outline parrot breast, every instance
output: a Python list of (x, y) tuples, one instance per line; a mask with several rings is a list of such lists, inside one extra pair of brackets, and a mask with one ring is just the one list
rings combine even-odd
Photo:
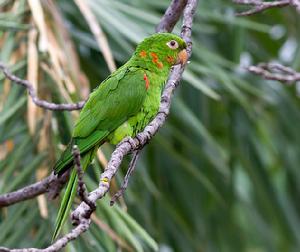
[(144, 74), (145, 85), (147, 90), (147, 94), (143, 104), (137, 114), (131, 117), (108, 136), (108, 141), (112, 144), (117, 144), (126, 137), (134, 137), (146, 127), (155, 116), (159, 109), (162, 90), (164, 85), (166, 81), (167, 76), (158, 75), (148, 72)]

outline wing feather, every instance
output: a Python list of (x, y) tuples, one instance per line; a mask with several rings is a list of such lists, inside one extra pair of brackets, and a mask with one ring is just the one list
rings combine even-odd
[(144, 72), (142, 69), (135, 67), (126, 67), (119, 69), (121, 71), (109, 77), (91, 94), (89, 99), (84, 107), (74, 128), (73, 137), (78, 138), (87, 137), (96, 130), (108, 131), (111, 132), (124, 122), (131, 116), (135, 114), (139, 111), (146, 96), (146, 92), (145, 83), (143, 79)]
[(107, 136), (122, 124), (130, 117), (134, 115), (140, 110), (147, 93), (143, 77), (145, 72), (143, 69), (136, 67), (129, 67), (125, 65), (110, 76), (95, 90), (91, 94), (87, 102), (81, 112), (78, 120), (74, 127), (73, 138), (70, 145), (61, 156), (54, 168), (55, 173), (59, 173), (69, 167), (72, 160), (72, 153), (71, 149), (73, 144), (77, 144), (82, 154), (88, 151), (95, 146), (101, 144)]

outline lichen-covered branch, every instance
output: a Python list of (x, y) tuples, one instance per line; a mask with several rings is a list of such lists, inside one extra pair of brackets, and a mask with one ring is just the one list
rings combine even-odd
[(89, 201), (88, 196), (88, 192), (85, 184), (83, 180), (84, 172), (81, 163), (80, 151), (77, 145), (74, 145), (73, 148), (72, 153), (74, 158), (74, 162), (75, 168), (77, 172), (78, 178), (78, 195), (82, 201), (89, 205), (89, 206), (93, 211), (96, 207), (94, 203)]
[(172, 0), (164, 15), (161, 20), (161, 22), (157, 25), (156, 30), (156, 32), (171, 32), (178, 21), (180, 17), (185, 6), (186, 6), (187, 0)]
[(4, 64), (4, 63), (0, 62), (0, 69), (3, 73), (5, 77), (15, 83), (24, 87), (28, 90), (28, 93), (32, 100), (34, 104), (45, 109), (52, 110), (60, 111), (65, 110), (69, 111), (82, 109), (81, 108), (85, 105), (85, 101), (81, 101), (77, 103), (72, 104), (66, 103), (58, 104), (39, 99), (37, 96), (36, 91), (31, 83), (27, 80), (22, 79), (12, 74), (9, 70)]
[[(168, 81), (162, 95), (160, 108), (158, 114), (146, 128), (134, 138), (128, 138), (123, 140), (116, 148), (112, 154), (106, 169), (101, 175), (99, 185), (99, 187), (90, 193), (86, 199), (82, 201), (80, 205), (76, 208), (72, 214), (72, 219), (75, 220), (78, 225), (67, 234), (45, 249), (28, 248), (20, 249), (11, 249), (0, 247), (0, 251), (27, 252), (51, 252), (58, 251), (64, 247), (67, 243), (76, 238), (88, 229), (91, 221), (90, 218), (93, 210), (91, 205), (85, 202), (91, 202), (95, 204), (97, 200), (105, 196), (109, 189), (111, 179), (114, 177), (120, 166), (124, 157), (129, 153), (133, 151), (139, 150), (145, 146), (151, 138), (155, 135), (158, 130), (164, 123), (169, 113), (172, 95), (175, 89), (178, 85), (183, 73), (185, 66), (178, 65), (173, 68)], [(192, 48), (191, 37), (191, 30), (193, 21), (193, 17), (197, 6), (198, 0), (188, 0), (185, 6), (181, 36), (187, 42), (188, 46), (187, 50), (190, 57)], [(169, 7), (161, 22), (157, 31), (171, 31), (174, 25), (173, 22), (176, 23), (180, 15), (169, 15), (174, 11), (179, 11), (175, 8)], [(34, 184), (26, 188), (31, 188), (34, 192), (29, 195), (32, 197), (23, 198), (23, 200), (33, 197), (48, 190), (49, 186), (53, 180), (55, 181), (54, 175), (51, 175), (38, 185)], [(75, 148), (74, 153), (75, 163), (80, 175), (80, 157), (79, 152), (77, 153)], [(17, 80), (18, 83), (28, 88), (28, 85), (24, 85), (23, 80)], [(166, 20), (166, 15), (174, 17)], [(25, 188), (21, 189), (22, 193), (26, 192)], [(13, 193), (14, 194), (19, 196), (18, 191)], [(10, 199), (16, 202), (21, 201)], [(175, 0), (171, 3), (174, 4)]]
[(235, 14), (238, 16), (247, 16), (252, 15), (257, 13), (262, 12), (268, 9), (275, 8), (279, 8), (287, 6), (290, 6), (288, 5), (295, 7), (299, 12), (300, 10), (300, 4), (299, 0), (284, 0), (272, 1), (252, 0), (234, 0), (235, 3), (248, 6), (252, 6), (251, 7), (249, 10)]
[(51, 199), (52, 198), (53, 198), (57, 196), (57, 195), (60, 191), (67, 180), (70, 172), (66, 172), (60, 177), (59, 178), (53, 174), (40, 181), (20, 189), (16, 191), (0, 195), (0, 208), (3, 207), (7, 206), (23, 201), (33, 198), (41, 194), (43, 194), (47, 192)]
[[(246, 68), (250, 72), (263, 77), (264, 79), (280, 81), (286, 83), (292, 83), (300, 80), (300, 73), (296, 71), (289, 67), (284, 66), (278, 63), (261, 63), (256, 66), (250, 66)], [(300, 0), (282, 0), (274, 1), (250, 0), (233, 0), (235, 3), (243, 5), (252, 6), (250, 10), (242, 12), (235, 14), (238, 16), (247, 16), (255, 14), (263, 11), (268, 9), (289, 6), (287, 5), (294, 7), (300, 14)]]
[(300, 73), (296, 71), (289, 67), (287, 67), (277, 63), (261, 63), (256, 66), (251, 66), (247, 67), (247, 70), (252, 73), (262, 76), (264, 79), (282, 81), (280, 82), (292, 83), (298, 81), (300, 81)]
[(71, 241), (75, 239), (81, 234), (85, 232), (89, 227), (91, 220), (89, 219), (83, 218), (80, 220), (80, 224), (73, 229), (67, 234), (63, 237), (58, 240), (48, 247), (44, 249), (31, 248), (11, 249), (3, 247), (0, 247), (0, 252), (55, 252), (60, 250), (64, 247)]

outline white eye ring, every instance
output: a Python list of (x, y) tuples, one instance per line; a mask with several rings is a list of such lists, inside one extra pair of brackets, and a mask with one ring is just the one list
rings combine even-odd
[(170, 41), (165, 44), (170, 48), (174, 50), (178, 48), (179, 46), (177, 41), (173, 40)]

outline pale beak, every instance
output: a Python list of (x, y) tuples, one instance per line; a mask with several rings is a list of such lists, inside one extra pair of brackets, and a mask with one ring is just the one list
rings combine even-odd
[(188, 59), (188, 54), (186, 50), (187, 49), (184, 49), (180, 51), (177, 58), (176, 64), (177, 64), (181, 63), (179, 64), (184, 65), (187, 63)]

